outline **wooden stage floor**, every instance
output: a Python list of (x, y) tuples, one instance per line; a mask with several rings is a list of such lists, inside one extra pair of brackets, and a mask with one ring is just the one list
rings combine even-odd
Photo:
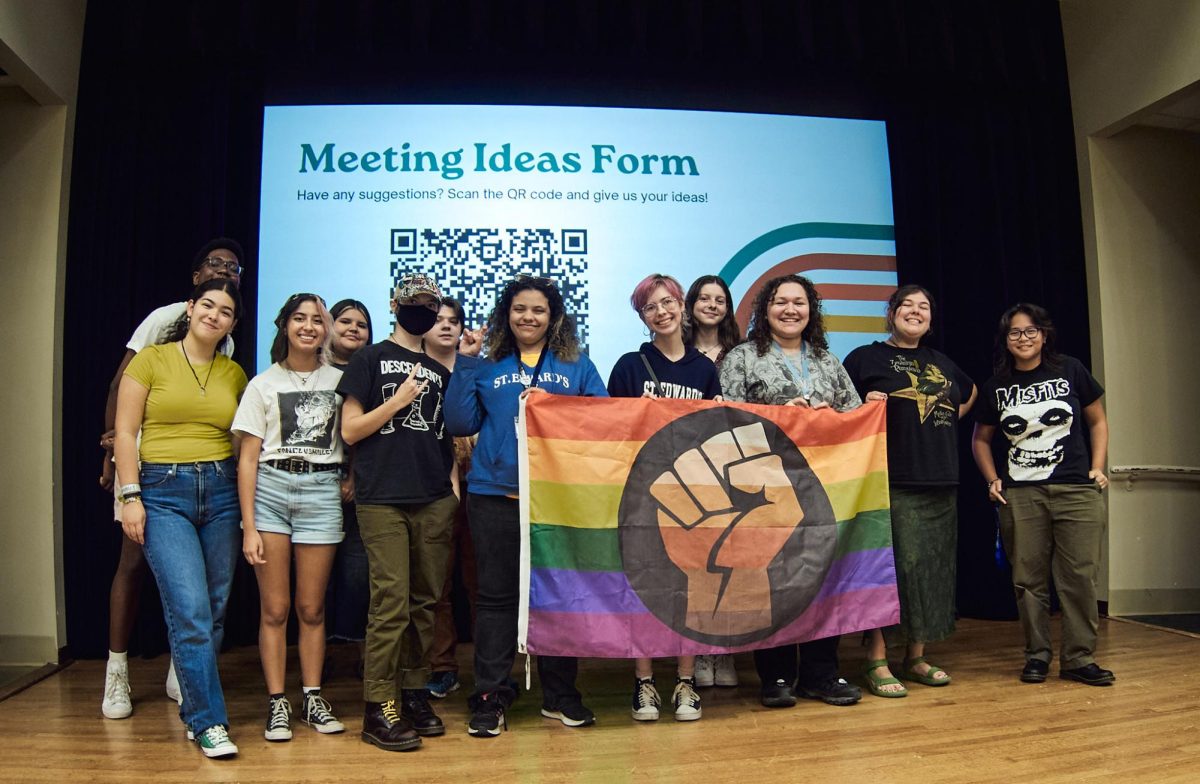
[[(291, 743), (269, 744), (261, 736), (266, 706), (255, 647), (245, 647), (225, 655), (221, 662), (239, 756), (231, 760), (207, 760), (185, 740), (184, 730), (162, 688), (167, 657), (130, 662), (136, 713), (128, 720), (105, 720), (100, 713), (104, 662), (79, 662), (3, 702), (0, 729), (7, 750), (0, 780), (28, 782), (172, 782), (215, 781), (282, 782), (695, 782), (699, 784), (773, 782), (1005, 782), (1198, 782), (1200, 768), (1200, 637), (1113, 620), (1101, 621), (1100, 664), (1116, 671), (1117, 684), (1103, 689), (1059, 680), (1056, 662), (1045, 685), (1019, 684), (1020, 631), (1016, 623), (964, 620), (952, 640), (932, 648), (932, 659), (954, 674), (954, 684), (939, 689), (913, 685), (907, 699), (880, 699), (867, 694), (858, 706), (837, 708), (805, 700), (793, 709), (765, 709), (757, 703), (758, 685), (749, 655), (739, 656), (741, 688), (702, 690), (704, 719), (680, 724), (668, 717), (645, 725), (629, 718), (632, 663), (591, 660), (583, 662), (580, 686), (599, 719), (595, 727), (573, 730), (539, 716), (539, 692), (522, 695), (509, 714), (510, 732), (486, 741), (466, 735), (465, 689), (435, 704), (449, 731), (411, 753), (386, 753), (360, 741), (361, 707), (359, 686), (344, 666), (324, 690), (349, 730), (343, 735), (321, 736), (297, 722)], [(862, 655), (857, 639), (845, 638), (842, 647), (843, 673), (857, 673)], [(660, 684), (673, 683), (673, 662), (656, 663)], [(469, 663), (468, 645), (459, 654)]]

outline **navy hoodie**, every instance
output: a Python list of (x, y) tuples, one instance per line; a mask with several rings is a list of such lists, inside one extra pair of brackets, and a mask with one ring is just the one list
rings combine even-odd
[[(640, 351), (625, 354), (616, 363), (610, 375), (607, 389), (611, 397), (641, 397), (645, 391), (651, 391), (660, 397), (687, 399), (712, 399), (721, 394), (718, 372), (715, 364), (693, 347), (687, 347), (684, 356), (678, 361), (669, 360), (651, 341), (642, 344)], [(659, 383), (656, 387), (642, 360), (643, 355), (647, 358)]]
[[(444, 420), (451, 434), (458, 436), (479, 434), (468, 478), (470, 492), (483, 495), (518, 495), (518, 484), (516, 423), (519, 410), (519, 397), (525, 386), (522, 375), (529, 381), (534, 369), (521, 363), (518, 356), (510, 355), (498, 361), (459, 355), (445, 397)], [(562, 361), (548, 350), (536, 382), (538, 387), (554, 394), (605, 397), (607, 393), (595, 366), (585, 354), (572, 362)]]

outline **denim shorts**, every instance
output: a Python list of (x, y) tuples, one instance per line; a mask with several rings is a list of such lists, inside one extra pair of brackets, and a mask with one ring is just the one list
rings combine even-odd
[(255, 524), (258, 531), (288, 535), (294, 544), (337, 544), (343, 540), (343, 528), (340, 486), (340, 471), (335, 470), (306, 473), (291, 473), (260, 462), (258, 469), (255, 498)]

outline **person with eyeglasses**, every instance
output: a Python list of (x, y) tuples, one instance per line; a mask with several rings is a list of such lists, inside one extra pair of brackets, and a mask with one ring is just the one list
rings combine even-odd
[(424, 336), (435, 324), (442, 290), (425, 274), (405, 274), (391, 297), (396, 326), (385, 340), (357, 351), (343, 374), (337, 392), (344, 397), (341, 430), (344, 441), (355, 448), (353, 466), (357, 518), (367, 557), (371, 594), (366, 633), (363, 691), (365, 706), (361, 740), (388, 751), (409, 751), (420, 747), (423, 737), (443, 735), (446, 727), (428, 703), (429, 655), (433, 640), (434, 608), (445, 579), (453, 517), (458, 504), (457, 473), (444, 417), (444, 396), (451, 372), (424, 350)]
[[(1001, 536), (1010, 561), (1018, 611), (1025, 638), (1025, 664), (1019, 679), (1027, 683), (1045, 682), (1053, 655), (1050, 630), (1050, 581), (1052, 577), (1062, 610), (1062, 637), (1059, 655), (1059, 677), (1094, 686), (1106, 686), (1116, 681), (1113, 673), (1095, 663), (1099, 615), (1096, 589), (1104, 527), (1103, 493), (1109, 482), (1105, 473), (1109, 427), (1101, 398), (1104, 390), (1081, 362), (1056, 350), (1056, 329), (1047, 310), (1033, 303), (1018, 303), (1002, 314), (995, 339), (994, 376), (982, 386), (972, 447), (975, 460), (985, 480), (988, 496), (999, 508)], [(992, 441), (998, 429), (1005, 437), (994, 450)]]
[[(142, 546), (123, 536), (120, 557), (110, 588), (109, 607), (109, 653), (101, 715), (111, 719), (127, 718), (132, 712), (132, 698), (128, 674), (128, 645), (137, 617), (140, 593), (147, 571)], [(170, 331), (186, 314), (188, 302), (181, 301), (157, 308), (144, 318), (126, 343), (126, 349), (110, 383), (106, 400), (104, 429), (99, 443), (104, 452), (99, 484), (106, 491), (115, 491), (121, 484), (115, 480), (113, 448), (118, 388), (129, 364), (137, 354), (147, 347), (165, 342)], [(245, 258), (242, 246), (234, 239), (220, 237), (209, 241), (195, 254), (191, 267), (191, 287), (215, 278), (228, 279), (238, 286), (242, 271), (241, 260)], [(178, 703), (183, 701), (173, 665), (169, 664), (166, 680), (166, 694)], [(227, 357), (233, 356), (234, 342), (231, 335), (223, 343), (220, 350)], [(121, 523), (121, 503), (114, 501), (114, 521)]]
[[(694, 348), (684, 344), (682, 335), (683, 309), (683, 289), (676, 279), (669, 276), (654, 273), (638, 283), (630, 298), (630, 303), (653, 338), (637, 351), (625, 354), (618, 359), (611, 372), (607, 387), (609, 396), (719, 400), (721, 391), (715, 364)], [(701, 701), (695, 687), (695, 655), (680, 655), (677, 659), (677, 672), (672, 697), (672, 708), (676, 721), (689, 721), (701, 719)], [(650, 658), (637, 658), (635, 662), (635, 678), (631, 714), (636, 721), (653, 721), (659, 719), (661, 699), (657, 690)]]
[[(516, 653), (519, 593), (520, 553), (517, 423), (520, 398), (534, 394), (607, 396), (606, 388), (590, 359), (581, 350), (577, 332), (557, 286), (547, 278), (520, 276), (505, 285), (487, 322), (487, 358), (459, 355), (447, 397), (446, 425), (455, 436), (479, 435), (468, 479), (470, 490), (468, 501), (469, 526), (476, 556), (477, 590), (474, 673), (476, 687), (468, 702), (471, 713), (467, 733), (478, 738), (496, 737), (506, 728), (505, 713), (517, 694), (510, 676)], [(541, 714), (571, 727), (589, 726), (596, 720), (593, 712), (584, 705), (575, 683), (579, 664), (575, 657), (538, 656), (537, 665), (543, 693)]]
[(925, 660), (926, 643), (946, 639), (955, 629), (959, 459), (958, 424), (974, 404), (978, 392), (972, 380), (949, 357), (924, 343), (932, 331), (935, 309), (932, 294), (920, 285), (908, 284), (893, 291), (885, 311), (889, 338), (853, 349), (843, 364), (865, 401), (887, 401), (887, 457), (892, 540), (900, 614), (898, 625), (868, 632), (864, 675), (867, 688), (879, 698), (907, 697), (907, 687), (894, 675), (887, 661), (887, 641), (902, 642), (906, 645), (900, 679), (935, 687), (951, 684), (951, 674)]
[(340, 398), (336, 391), (343, 372), (328, 363), (331, 317), (320, 297), (309, 292), (290, 296), (274, 320), (277, 330), (270, 349), (271, 365), (249, 382), (231, 427), (241, 438), (238, 478), (243, 533), (242, 554), (255, 571), (260, 597), (259, 649), (268, 695), (265, 740), (277, 742), (290, 740), (292, 708), (285, 694), (288, 619), (292, 605), (291, 566), (295, 560), (295, 606), (299, 629), (298, 645), (301, 675), (301, 721), (324, 735), (346, 730), (321, 692), (325, 644), (325, 594), (336, 549), (343, 537), (341, 475), (345, 452), (339, 429)]
[(184, 315), (163, 343), (140, 350), (129, 364), (118, 391), (115, 445), (124, 535), (142, 547), (161, 595), (171, 649), (183, 698), (178, 714), (206, 757), (227, 757), (239, 751), (229, 736), (229, 720), (216, 661), (223, 637), (225, 614), (240, 542), (237, 473), (231, 424), (247, 380), (243, 370), (219, 350), (242, 314), (237, 284), (227, 278), (213, 278), (195, 287)]
[[(728, 352), (720, 367), (720, 383), (726, 400), (769, 405), (801, 406), (814, 409), (829, 408), (842, 413), (861, 406), (861, 400), (843, 366), (828, 348), (820, 297), (815, 285), (807, 277), (791, 274), (767, 280), (755, 299), (746, 341)], [(766, 707), (794, 707), (798, 695), (840, 706), (852, 705), (861, 699), (861, 690), (838, 676), (838, 636), (754, 651), (754, 657), (761, 684), (760, 702)]]

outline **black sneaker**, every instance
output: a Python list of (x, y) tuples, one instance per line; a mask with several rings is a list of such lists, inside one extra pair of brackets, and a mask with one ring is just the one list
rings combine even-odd
[(1110, 671), (1102, 668), (1093, 662), (1081, 667), (1060, 670), (1060, 678), (1066, 680), (1072, 680), (1093, 686), (1109, 686), (1115, 681), (1115, 675)]
[(419, 735), (424, 736), (439, 736), (445, 734), (445, 727), (443, 722), (433, 710), (429, 703), (428, 692), (424, 689), (402, 689), (401, 715), (408, 720)]
[(771, 708), (792, 707), (798, 702), (793, 686), (782, 679), (778, 679), (772, 683), (767, 683), (762, 686), (760, 697), (761, 704)]
[(1049, 663), (1036, 659), (1028, 659), (1020, 675), (1020, 681), (1027, 683), (1043, 683), (1046, 679), (1049, 668)]
[(268, 715), (263, 737), (268, 741), (279, 742), (291, 740), (293, 736), (290, 724), (291, 716), (291, 705), (285, 696), (270, 696), (269, 701)]
[(833, 706), (851, 706), (861, 700), (862, 694), (861, 689), (848, 683), (844, 678), (832, 678), (813, 687), (800, 686), (800, 693), (807, 698), (819, 700)]
[(631, 713), (633, 719), (639, 721), (657, 721), (660, 714), (661, 699), (656, 689), (654, 678), (649, 678), (635, 678), (635, 688), (633, 694)]
[(506, 728), (505, 715), (505, 704), (493, 693), (480, 696), (475, 702), (472, 715), (468, 723), (468, 735), (485, 738), (498, 736)]
[(319, 690), (304, 692), (302, 705), (301, 720), (322, 734), (331, 734), (340, 733), (345, 730), (344, 724), (333, 715), (330, 703), (322, 697)]
[(554, 708), (542, 707), (541, 712), (542, 716), (558, 720), (568, 727), (580, 727), (595, 724), (595, 716), (593, 712), (581, 703), (580, 699), (576, 698), (571, 700), (564, 701)]

